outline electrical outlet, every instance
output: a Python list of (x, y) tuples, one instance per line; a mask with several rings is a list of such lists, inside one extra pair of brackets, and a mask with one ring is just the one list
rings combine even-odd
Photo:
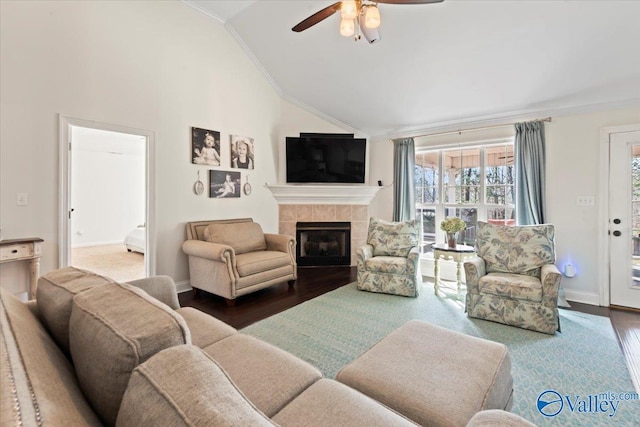
[(17, 193), (16, 196), (16, 200), (17, 206), (27, 206), (28, 204), (28, 193)]
[(577, 196), (576, 205), (579, 206), (583, 207), (594, 206), (595, 204), (595, 196)]

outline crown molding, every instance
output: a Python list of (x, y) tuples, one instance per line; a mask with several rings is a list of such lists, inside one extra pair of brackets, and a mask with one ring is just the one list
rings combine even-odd
[(473, 128), (532, 120), (542, 117), (555, 117), (596, 112), (628, 107), (640, 106), (640, 98), (572, 105), (554, 108), (533, 108), (503, 112), (479, 116), (469, 116), (440, 122), (426, 123), (422, 125), (396, 129), (386, 133), (372, 135), (345, 123), (285, 93), (254, 54), (229, 22), (221, 17), (211, 13), (194, 2), (187, 0), (180, 0), (181, 2), (213, 19), (222, 24), (227, 31), (234, 38), (245, 53), (281, 98), (339, 127), (367, 138), (372, 141), (387, 140), (404, 137), (412, 137), (427, 136), (432, 133), (475, 129)]
[(640, 98), (630, 98), (632, 99), (568, 106), (564, 107), (541, 109), (530, 109), (507, 112), (492, 115), (469, 117), (447, 121), (428, 124), (421, 127), (416, 127), (408, 128), (390, 133), (371, 136), (371, 141), (382, 140), (386, 140), (403, 137), (412, 137), (427, 136), (432, 133), (470, 130), (479, 127), (501, 125), (508, 123), (514, 123), (520, 121), (526, 121), (544, 117), (557, 117), (580, 114), (584, 114), (615, 109), (640, 106)]
[(221, 17), (212, 13), (194, 2), (186, 0), (180, 0), (182, 3), (211, 18), (222, 24), (225, 24), (225, 20)]
[(345, 123), (302, 102), (301, 101), (286, 94), (269, 73), (252, 51), (247, 45), (239, 34), (231, 24), (220, 17), (215, 15), (196, 4), (185, 0), (180, 0), (185, 4), (213, 19), (222, 24), (229, 34), (233, 37), (244, 52), (276, 92), (282, 99), (295, 105), (300, 108), (309, 112), (347, 131), (357, 134), (362, 137), (369, 138), (368, 134)]
[(284, 97), (284, 93), (280, 87), (253, 53), (233, 27), (233, 26), (228, 23), (224, 24), (224, 26), (227, 31), (236, 41), (251, 61), (258, 69), (276, 92), (280, 97)]
[(281, 94), (282, 98), (286, 101), (291, 103), (321, 118), (335, 125), (353, 133), (361, 137), (369, 139), (370, 135), (345, 123), (314, 108), (302, 102), (295, 98), (289, 96), (285, 94)]

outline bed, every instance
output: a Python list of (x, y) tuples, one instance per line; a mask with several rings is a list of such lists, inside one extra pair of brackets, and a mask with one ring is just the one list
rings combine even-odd
[(124, 240), (124, 244), (129, 252), (138, 252), (144, 254), (146, 245), (146, 228), (144, 225), (140, 225), (130, 232), (127, 235)]

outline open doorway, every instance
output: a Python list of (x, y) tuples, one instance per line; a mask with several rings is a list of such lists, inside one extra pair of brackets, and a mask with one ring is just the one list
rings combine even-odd
[(71, 265), (105, 275), (119, 282), (124, 282), (146, 277), (152, 274), (152, 247), (149, 240), (151, 221), (149, 207), (150, 193), (149, 153), (152, 142), (152, 133), (140, 130), (73, 119), (63, 117), (61, 125), (62, 141), (69, 141), (61, 151), (63, 186), (61, 201), (61, 266)]

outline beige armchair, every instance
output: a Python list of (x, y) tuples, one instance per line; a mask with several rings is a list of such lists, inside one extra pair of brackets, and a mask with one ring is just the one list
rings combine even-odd
[(292, 286), (297, 277), (297, 270), (295, 250), (295, 240), (292, 236), (263, 233), (262, 228), (250, 218), (187, 222), (187, 239), (183, 244), (183, 251), (188, 255), (191, 286), (196, 290), (200, 289), (225, 298), (228, 305), (233, 305), (237, 297), (286, 281)]
[(419, 220), (413, 220), (402, 222), (389, 222), (374, 218), (371, 218), (369, 223), (367, 244), (357, 249), (357, 288), (366, 291), (399, 295), (413, 297), (417, 297), (422, 279), (419, 266), (419, 254), (420, 224)]
[(477, 256), (468, 260), (464, 264), (467, 284), (466, 309), (468, 316), (502, 323), (549, 334), (554, 334), (556, 330), (561, 330), (557, 305), (561, 275), (555, 264), (555, 255), (554, 226), (549, 224), (526, 226), (500, 226), (478, 221), (476, 245)]

